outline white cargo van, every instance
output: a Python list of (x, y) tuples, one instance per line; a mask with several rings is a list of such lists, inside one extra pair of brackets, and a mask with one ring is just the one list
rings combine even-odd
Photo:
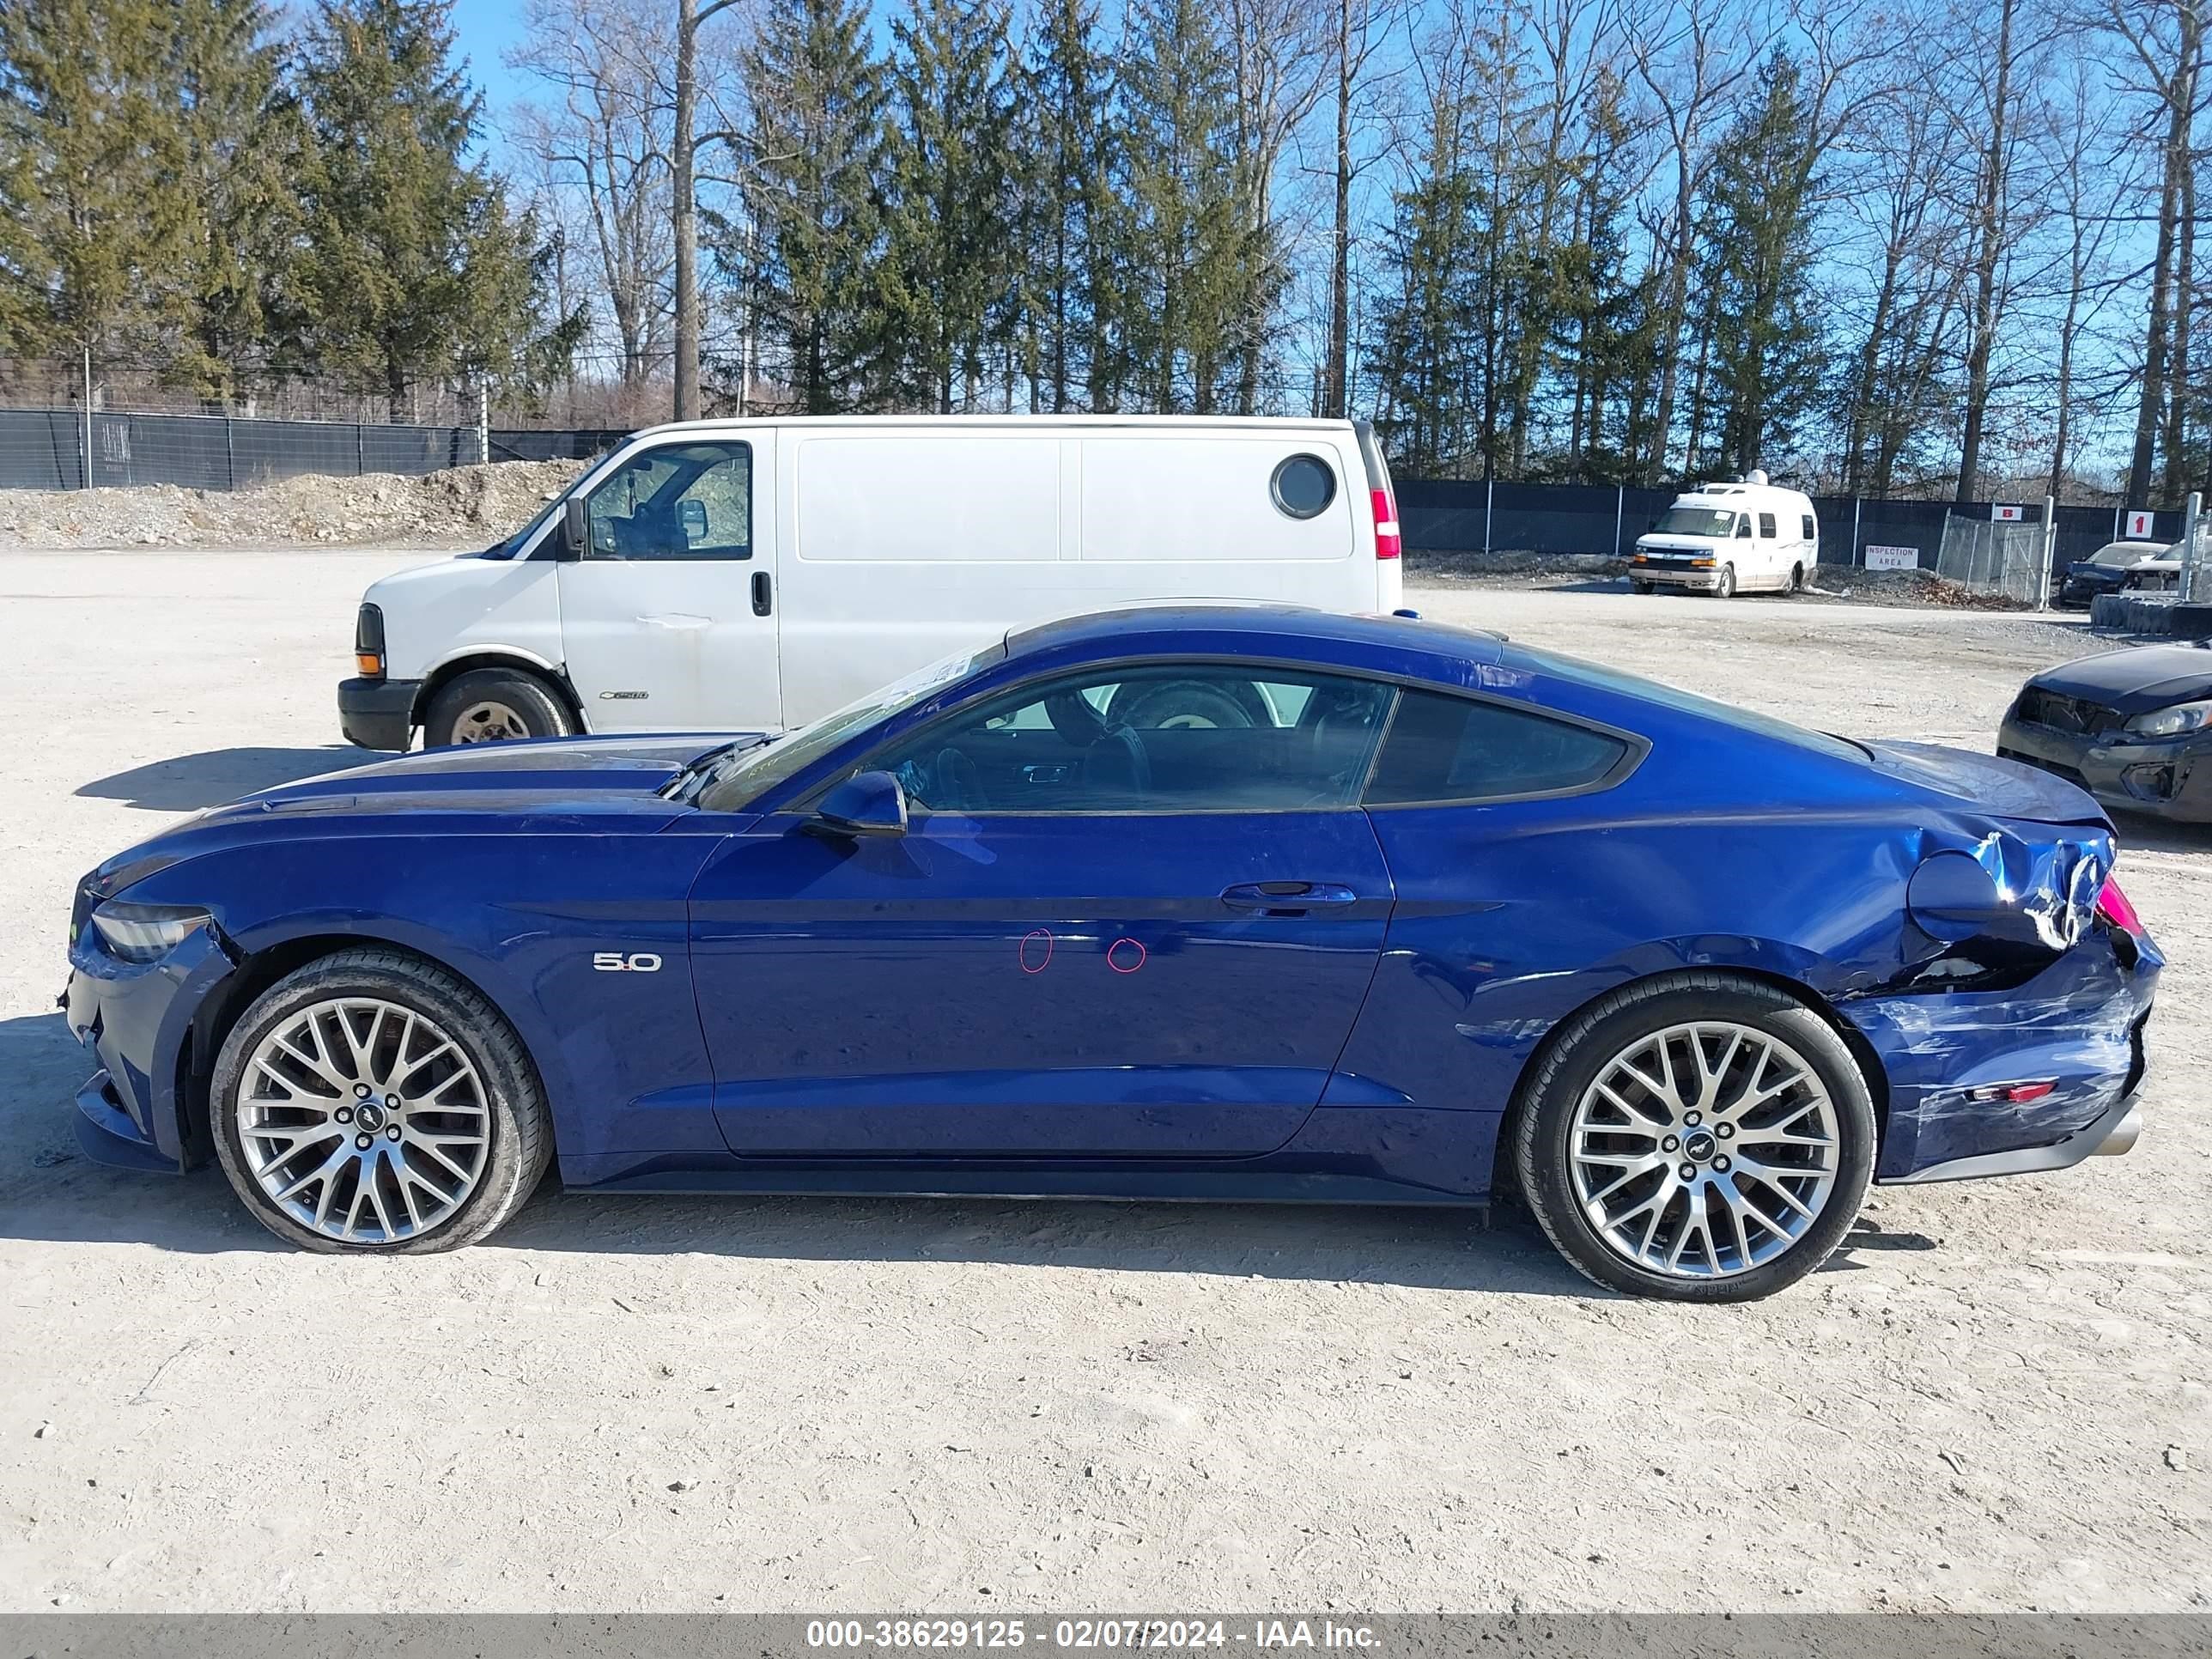
[(802, 723), (933, 659), (1030, 623), (1155, 598), (1269, 599), (1346, 611), (1395, 610), (1401, 602), (1401, 542), (1384, 459), (1364, 422), (1111, 416), (879, 417), (696, 422), (636, 434), (502, 545), (379, 580), (365, 593), (356, 639), (359, 671), (338, 692), (343, 734), (366, 748), (404, 749), (418, 727), (427, 744), (599, 732), (777, 729)]
[(1724, 598), (1741, 592), (1796, 592), (1818, 562), (1818, 526), (1812, 501), (1802, 493), (1771, 485), (1765, 472), (1754, 471), (1738, 482), (1699, 484), (1680, 495), (1635, 546), (1629, 571), (1633, 591), (1645, 594), (1662, 586), (1710, 592)]

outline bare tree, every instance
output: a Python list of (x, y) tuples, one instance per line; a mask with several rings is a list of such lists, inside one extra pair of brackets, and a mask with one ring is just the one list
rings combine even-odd
[(1680, 353), (1691, 276), (1696, 256), (1696, 205), (1712, 161), (1711, 129), (1741, 82), (1753, 73), (1774, 37), (1771, 22), (1750, 9), (1756, 0), (1641, 0), (1626, 22), (1630, 60), (1667, 147), (1672, 194), (1656, 226), (1655, 256), (1660, 278), (1654, 332), (1657, 359), (1657, 392), (1643, 468), (1646, 479), (1656, 479), (1666, 470), (1680, 374)]
[(2179, 267), (2184, 207), (2196, 159), (2192, 138), (2205, 46), (2203, 0), (2104, 0), (2100, 21), (2125, 47), (2141, 72), (2134, 89), (2150, 94), (2160, 144), (2160, 179), (2138, 404), (2126, 489), (2129, 505), (2147, 507), (2156, 451), (2169, 396), (2180, 402), (2175, 349), (2177, 337), (2185, 354), (2190, 274)]
[(1277, 174), (1291, 137), (1322, 96), (1332, 38), (1323, 0), (1224, 0), (1246, 234), (1255, 256), (1246, 305), (1237, 404), (1240, 415), (1256, 412), (1267, 322), (1285, 280), (1274, 195)]
[(1334, 119), (1333, 209), (1326, 343), (1321, 376), (1320, 414), (1339, 419), (1346, 413), (1351, 330), (1351, 261), (1353, 187), (1366, 162), (1355, 157), (1354, 146), (1359, 98), (1367, 81), (1370, 64), (1389, 36), (1404, 7), (1404, 0), (1332, 0), (1329, 88)]
[(562, 216), (584, 232), (599, 268), (600, 295), (619, 349), (619, 377), (625, 392), (640, 390), (667, 356), (672, 257), (670, 185), (674, 89), (667, 76), (669, 21), (659, 0), (531, 0), (525, 15), (527, 45), (509, 55), (510, 64), (539, 77), (557, 94), (557, 104), (525, 106), (518, 114), (516, 136), (569, 211)]

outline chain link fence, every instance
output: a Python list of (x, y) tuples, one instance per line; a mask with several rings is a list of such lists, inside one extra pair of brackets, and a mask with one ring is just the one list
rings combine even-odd
[(2039, 523), (1997, 521), (1966, 517), (1954, 513), (1946, 515), (1936, 565), (1936, 574), (1973, 590), (2032, 605), (2043, 597), (2045, 575), (2045, 527)]

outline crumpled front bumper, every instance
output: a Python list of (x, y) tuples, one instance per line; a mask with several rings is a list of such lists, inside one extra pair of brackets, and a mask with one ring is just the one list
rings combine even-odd
[(101, 1163), (130, 1169), (179, 1171), (198, 1159), (200, 1149), (191, 1144), (178, 1088), (197, 1010), (234, 965), (210, 926), (201, 928), (155, 963), (127, 963), (100, 949), (96, 933), (88, 927), (70, 949), (71, 976), (60, 1000), (70, 1030), (91, 1051), (99, 1068), (77, 1095), (77, 1138), (87, 1155)]
[(2164, 741), (2113, 742), (2104, 737), (2066, 732), (2006, 716), (1997, 739), (1998, 756), (2033, 765), (2077, 783), (2106, 805), (2172, 822), (2212, 823), (2212, 732), (2202, 732)]
[(2125, 1151), (2142, 1125), (2136, 1096), (2148, 1064), (2142, 1037), (2163, 959), (2148, 937), (2134, 934), (2136, 957), (2131, 966), (2101, 922), (2027, 984), (2003, 990), (1916, 994), (1847, 1000), (1838, 1005), (1874, 1048), (1888, 1080), (1890, 1109), (1875, 1179), (1885, 1182), (1932, 1182), (2060, 1169), (2104, 1150)]

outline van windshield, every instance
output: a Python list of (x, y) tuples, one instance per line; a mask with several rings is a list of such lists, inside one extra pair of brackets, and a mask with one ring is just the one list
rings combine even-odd
[(1736, 514), (1729, 510), (1677, 505), (1668, 509), (1654, 526), (1655, 532), (1725, 539), (1733, 535)]
[(548, 496), (538, 512), (520, 529), (507, 538), (485, 550), (482, 556), (491, 558), (513, 558), (547, 520), (562, 510), (569, 490), (559, 490)]

